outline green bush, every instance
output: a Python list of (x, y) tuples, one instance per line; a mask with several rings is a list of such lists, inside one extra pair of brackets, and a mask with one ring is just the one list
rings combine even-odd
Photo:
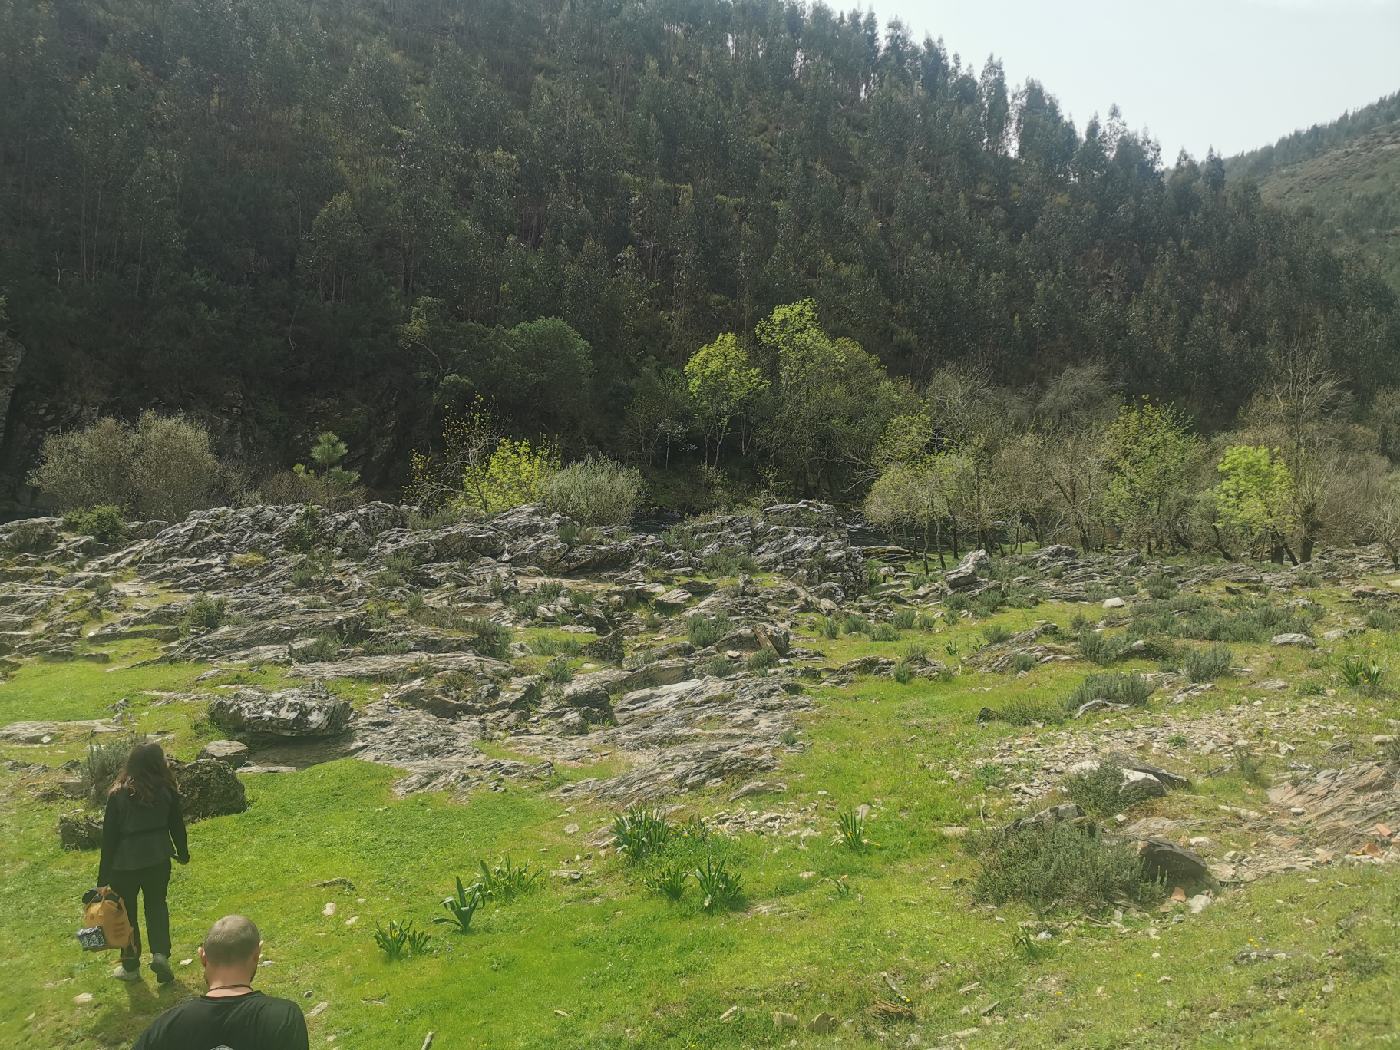
[(732, 624), (727, 615), (721, 612), (711, 617), (696, 613), (687, 619), (687, 637), (690, 643), (697, 648), (706, 648), (721, 640), (731, 632)]
[(1099, 700), (1130, 707), (1139, 707), (1144, 705), (1154, 689), (1153, 684), (1141, 675), (1112, 672), (1087, 676), (1070, 696), (1065, 704), (1071, 712), (1092, 701)]
[(839, 637), (840, 631), (840, 623), (834, 618), (827, 616), (818, 617), (817, 624), (817, 629), (821, 636), (829, 640), (833, 640)]
[(1112, 635), (1086, 628), (1080, 631), (1077, 637), (1077, 645), (1085, 659), (1102, 666), (1106, 666), (1125, 658), (1131, 650), (1132, 640), (1123, 635)]
[(549, 636), (542, 636), (531, 641), (529, 647), (533, 653), (543, 656), (576, 656), (583, 650), (584, 644), (576, 638), (561, 638)]
[(80, 535), (88, 535), (103, 543), (115, 543), (123, 539), (127, 533), (127, 526), (118, 507), (108, 504), (80, 510), (73, 510), (66, 514), (63, 520), (65, 528)]
[(544, 479), (542, 501), (549, 510), (562, 514), (584, 525), (602, 525), (625, 524), (635, 516), (643, 494), (644, 486), (641, 474), (637, 469), (623, 466), (605, 458), (592, 456), (557, 470)]
[(555, 685), (564, 685), (573, 680), (574, 673), (567, 657), (559, 656), (551, 659), (545, 668), (544, 673), (546, 680)]
[(1102, 817), (1111, 816), (1121, 811), (1127, 802), (1123, 790), (1123, 773), (1121, 768), (1105, 763), (1089, 771), (1073, 774), (1066, 778), (1062, 786), (1067, 796), (1087, 813)]
[(918, 615), (916, 610), (909, 608), (896, 610), (891, 619), (891, 624), (897, 630), (910, 630), (916, 627)]
[(134, 426), (106, 417), (86, 428), (48, 437), (41, 447), (39, 463), (28, 479), (39, 489), (43, 498), (61, 511), (111, 506), (140, 519), (182, 520), (191, 510), (212, 506), (224, 474), (212, 451), (209, 434), (203, 425), (180, 416), (164, 417), (146, 411)]
[(112, 784), (122, 772), (132, 749), (145, 741), (145, 736), (130, 736), (90, 745), (83, 765), (82, 782), (85, 793), (93, 805), (102, 806)]
[(870, 628), (869, 635), (870, 639), (875, 642), (889, 642), (898, 641), (900, 637), (898, 630), (891, 624), (875, 624)]
[(779, 658), (776, 652), (768, 648), (761, 648), (750, 655), (745, 663), (748, 671), (755, 673), (767, 671), (778, 664)]
[(322, 633), (307, 643), (296, 648), (296, 659), (301, 662), (325, 662), (334, 660), (340, 653), (342, 646), (340, 638), (332, 633)]
[(846, 613), (841, 622), (842, 632), (848, 635), (867, 633), (871, 630), (871, 624), (866, 617), (853, 613)]
[(727, 657), (720, 653), (702, 662), (700, 670), (702, 674), (718, 678), (726, 678), (735, 671), (735, 664)]
[(1096, 912), (1125, 899), (1145, 906), (1162, 898), (1163, 887), (1145, 876), (1140, 860), (1130, 844), (1106, 840), (1091, 827), (1065, 821), (998, 834), (980, 845), (979, 869), (974, 885), (974, 896), (981, 902), (1000, 905), (1019, 900), (1040, 912), (1070, 908)]
[(690, 872), (678, 864), (669, 864), (648, 875), (645, 881), (648, 887), (673, 901), (679, 901), (683, 896)]
[(1013, 636), (1011, 631), (1003, 625), (988, 625), (981, 630), (985, 646), (991, 646), (1001, 644), (1006, 642)]
[(226, 600), (222, 597), (214, 598), (205, 593), (196, 597), (188, 604), (181, 620), (182, 631), (186, 634), (216, 630), (224, 623), (226, 612)]
[(484, 860), (480, 862), (481, 875), (478, 884), (485, 898), (501, 903), (507, 903), (538, 888), (540, 873), (531, 869), (528, 864), (517, 866), (507, 859), (489, 867)]
[(460, 629), (471, 638), (478, 652), (496, 659), (503, 660), (509, 657), (513, 635), (511, 629), (486, 617), (468, 617), (461, 620)]
[(1178, 591), (1178, 586), (1172, 578), (1161, 573), (1154, 573), (1142, 581), (1142, 589), (1152, 598), (1162, 600), (1171, 598)]
[(1206, 648), (1195, 648), (1187, 650), (1181, 665), (1181, 671), (1191, 682), (1207, 682), (1230, 674), (1233, 666), (1233, 654), (1226, 645), (1214, 645)]
[(1376, 695), (1381, 691), (1386, 673), (1384, 666), (1375, 661), (1352, 654), (1345, 657), (1341, 666), (1341, 674), (1344, 682), (1350, 687), (1370, 695)]
[(1039, 662), (1035, 656), (1030, 653), (1024, 652), (1018, 652), (1011, 658), (1010, 668), (1013, 672), (1018, 674), (1027, 672), (1035, 668)]

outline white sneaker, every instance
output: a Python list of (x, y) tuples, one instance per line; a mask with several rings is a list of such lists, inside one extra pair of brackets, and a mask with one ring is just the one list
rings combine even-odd
[(135, 970), (127, 970), (125, 967), (118, 965), (111, 974), (116, 979), (129, 982), (140, 980), (140, 974), (139, 969)]

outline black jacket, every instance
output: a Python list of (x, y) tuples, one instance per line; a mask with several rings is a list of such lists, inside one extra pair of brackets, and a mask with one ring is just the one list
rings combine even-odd
[(141, 869), (169, 861), (172, 855), (182, 863), (188, 863), (188, 841), (178, 796), (169, 788), (161, 788), (150, 803), (142, 801), (129, 790), (121, 790), (108, 795), (104, 818), (98, 885), (108, 885), (113, 871)]

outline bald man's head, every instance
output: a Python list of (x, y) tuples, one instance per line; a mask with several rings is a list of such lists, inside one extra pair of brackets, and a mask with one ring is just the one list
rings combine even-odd
[(259, 930), (251, 920), (239, 915), (229, 915), (217, 921), (211, 928), (204, 939), (202, 947), (205, 965), (218, 968), (239, 966), (253, 963), (257, 955), (261, 941)]

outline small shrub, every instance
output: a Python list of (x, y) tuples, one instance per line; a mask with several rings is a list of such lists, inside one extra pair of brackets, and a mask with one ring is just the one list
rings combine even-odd
[(576, 656), (583, 650), (584, 646), (579, 640), (571, 637), (567, 638), (560, 638), (545, 635), (532, 640), (529, 644), (531, 651), (537, 655), (544, 656)]
[(1131, 651), (1131, 640), (1122, 635), (1112, 635), (1090, 629), (1083, 629), (1078, 633), (1077, 644), (1084, 658), (1101, 666), (1107, 666), (1124, 658)]
[(471, 638), (476, 649), (484, 655), (501, 660), (507, 659), (510, 654), (510, 645), (513, 637), (511, 629), (484, 617), (467, 617), (461, 623), (461, 630)]
[(872, 641), (877, 642), (889, 642), (898, 641), (900, 636), (898, 631), (892, 624), (877, 624), (871, 627), (869, 634)]
[(313, 555), (308, 555), (300, 560), (293, 568), (290, 575), (293, 585), (301, 589), (307, 589), (319, 583), (330, 569), (329, 559)]
[(613, 829), (617, 847), (626, 858), (629, 864), (636, 865), (650, 856), (660, 852), (672, 838), (673, 829), (664, 816), (658, 811), (634, 807), (615, 818)]
[(700, 665), (700, 672), (713, 678), (726, 678), (734, 672), (734, 662), (723, 654), (717, 654)]
[(1123, 790), (1123, 774), (1121, 768), (1105, 763), (1089, 771), (1073, 774), (1066, 778), (1062, 786), (1065, 793), (1087, 813), (1102, 817), (1111, 816), (1121, 811), (1127, 802)]
[(863, 852), (869, 844), (865, 834), (866, 820), (859, 810), (853, 809), (843, 811), (838, 814), (838, 828), (841, 841), (848, 848), (856, 852)]
[(192, 600), (187, 607), (181, 619), (181, 625), (183, 633), (206, 632), (215, 630), (224, 623), (226, 611), (226, 601), (222, 598), (213, 598), (206, 594), (201, 594)]
[(756, 673), (764, 672), (776, 666), (779, 658), (776, 652), (768, 648), (761, 648), (749, 656), (746, 662), (746, 667), (748, 671)]
[(729, 634), (732, 629), (732, 624), (727, 615), (721, 612), (711, 617), (696, 613), (687, 619), (687, 637), (690, 643), (697, 648), (706, 648), (716, 643)]
[(144, 736), (131, 736), (90, 745), (84, 763), (82, 775), (83, 787), (90, 801), (95, 805), (102, 806), (112, 784), (122, 772), (131, 750), (145, 740)]
[(795, 729), (789, 728), (784, 730), (780, 735), (780, 743), (785, 747), (791, 748), (796, 746), (799, 742), (799, 734)]
[(564, 685), (573, 680), (574, 674), (567, 657), (559, 656), (550, 660), (543, 671), (545, 679), (555, 685)]
[(834, 618), (827, 616), (821, 616), (817, 622), (817, 629), (821, 636), (827, 639), (832, 640), (838, 638), (840, 631), (840, 623)]
[(984, 720), (1004, 722), (1016, 726), (1024, 726), (1040, 724), (1053, 724), (1063, 720), (1065, 713), (1064, 708), (1021, 698), (1014, 698), (1007, 701), (997, 708), (986, 708), (979, 717)]
[(983, 640), (985, 645), (992, 646), (1004, 643), (1012, 637), (1012, 632), (1003, 625), (988, 625), (982, 629)]
[(891, 623), (894, 628), (898, 630), (907, 630), (914, 629), (916, 625), (918, 616), (916, 610), (907, 608), (895, 611), (891, 619)]
[(591, 456), (555, 471), (544, 480), (541, 495), (546, 508), (586, 525), (618, 525), (628, 523), (635, 515), (642, 497), (644, 486), (641, 474), (636, 468), (624, 466), (602, 457)]
[(1151, 598), (1159, 600), (1165, 600), (1176, 594), (1178, 588), (1176, 583), (1172, 578), (1160, 573), (1154, 573), (1143, 580), (1142, 587)]
[(537, 888), (540, 874), (526, 865), (516, 866), (508, 858), (493, 866), (488, 866), (485, 861), (480, 862), (481, 877), (478, 882), (483, 897), (501, 903), (506, 903)]
[(1246, 783), (1256, 787), (1263, 787), (1267, 785), (1268, 779), (1264, 772), (1262, 761), (1249, 750), (1242, 747), (1235, 747), (1233, 754), (1233, 766), (1235, 770)]
[(742, 573), (750, 573), (757, 571), (758, 565), (752, 557), (741, 552), (729, 551), (722, 551), (705, 557), (701, 563), (701, 573), (710, 577), (719, 577), (736, 576)]
[(442, 906), (449, 915), (436, 917), (433, 921), (437, 924), (452, 926), (456, 932), (463, 933), (469, 932), (474, 915), (484, 902), (485, 894), (480, 884), (464, 885), (461, 878), (456, 878), (456, 893), (442, 900)]
[(1086, 677), (1067, 700), (1067, 707), (1073, 711), (1092, 701), (1101, 700), (1109, 703), (1132, 707), (1144, 706), (1154, 688), (1151, 682), (1141, 675), (1112, 672), (1100, 674), (1092, 674)]
[(391, 920), (386, 928), (377, 925), (373, 936), (376, 944), (389, 961), (398, 961), (409, 957), (425, 955), (429, 951), (430, 938), (426, 931), (418, 931), (410, 920), (397, 921)]
[(1400, 630), (1400, 611), (1384, 608), (1379, 608), (1368, 611), (1365, 618), (1368, 627), (1374, 630), (1388, 632)]
[(870, 621), (864, 616), (854, 613), (848, 613), (843, 616), (841, 623), (842, 633), (849, 635), (870, 633), (871, 628)]
[(974, 884), (974, 894), (977, 900), (995, 905), (1021, 900), (1039, 912), (1069, 908), (1097, 911), (1125, 899), (1145, 906), (1161, 898), (1163, 887), (1145, 877), (1140, 860), (1131, 845), (1101, 838), (1092, 827), (1065, 821), (1048, 825), (1028, 827), (1009, 834), (996, 834), (980, 848), (980, 868)]
[(1233, 664), (1233, 655), (1227, 646), (1217, 644), (1206, 648), (1195, 648), (1187, 650), (1182, 662), (1181, 671), (1192, 682), (1208, 682), (1227, 675), (1231, 672)]
[(737, 906), (742, 900), (742, 881), (739, 875), (729, 870), (725, 860), (717, 860), (711, 856), (707, 856), (703, 865), (696, 869), (694, 873), (703, 896), (702, 907), (706, 912), (731, 909)]
[(81, 535), (88, 535), (105, 544), (118, 542), (126, 536), (127, 528), (119, 507), (109, 504), (104, 504), (87, 509), (71, 511), (63, 517), (64, 527)]
[(340, 638), (332, 633), (322, 633), (306, 643), (296, 648), (295, 655), (296, 659), (301, 662), (330, 662), (339, 656), (342, 646)]
[(914, 665), (907, 657), (897, 661), (893, 669), (892, 675), (895, 681), (900, 684), (907, 684), (913, 680), (915, 676)]
[(1027, 672), (1038, 666), (1038, 661), (1036, 657), (1030, 653), (1026, 652), (1018, 652), (1011, 658), (1010, 668), (1013, 672), (1018, 674)]
[(647, 876), (645, 881), (647, 886), (672, 901), (678, 901), (683, 897), (689, 874), (681, 865), (672, 864), (661, 868)]

